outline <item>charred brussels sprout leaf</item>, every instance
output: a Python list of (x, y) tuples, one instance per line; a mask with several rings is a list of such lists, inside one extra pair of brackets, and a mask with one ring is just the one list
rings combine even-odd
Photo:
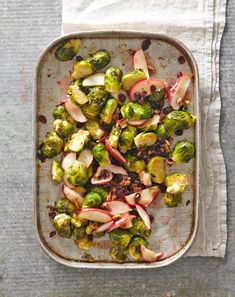
[(122, 84), (124, 89), (128, 91), (130, 90), (131, 86), (140, 81), (146, 79), (146, 75), (145, 74), (141, 69), (138, 69), (123, 75), (122, 80)]
[(79, 39), (71, 39), (69, 40), (64, 42), (60, 45), (57, 48), (55, 52), (55, 57), (60, 61), (66, 61), (71, 60), (76, 56), (81, 45), (81, 43)]
[(143, 246), (148, 247), (148, 243), (146, 239), (142, 237), (138, 236), (133, 236), (131, 240), (128, 247), (129, 255), (134, 259), (138, 261), (141, 260), (142, 257), (140, 251), (141, 245), (145, 245)]
[(112, 118), (118, 105), (118, 103), (116, 99), (112, 98), (110, 99), (108, 99), (100, 115), (101, 119), (104, 123), (109, 124), (112, 122)]
[(100, 195), (94, 192), (89, 192), (85, 197), (83, 201), (82, 208), (98, 208), (102, 203), (102, 199)]
[(174, 195), (170, 193), (165, 193), (163, 197), (163, 201), (166, 206), (169, 207), (177, 207), (179, 203), (180, 204), (182, 200), (182, 196), (178, 194), (179, 195)]
[(125, 130), (123, 130), (120, 136), (119, 143), (119, 147), (121, 152), (124, 153), (128, 150), (130, 150), (132, 147), (134, 140), (134, 138), (137, 134), (137, 130), (136, 128), (132, 126), (128, 126)]
[(40, 150), (47, 158), (51, 158), (58, 155), (62, 152), (63, 148), (63, 140), (54, 132), (49, 132), (51, 133), (47, 133), (45, 138), (40, 146)]
[(84, 186), (88, 181), (88, 174), (86, 166), (83, 163), (76, 160), (72, 163), (71, 167), (69, 167), (67, 180), (72, 184), (76, 186)]
[(87, 121), (84, 125), (84, 129), (86, 129), (90, 134), (92, 138), (96, 140), (101, 139), (104, 135), (104, 130), (100, 128), (99, 124), (95, 121), (94, 120), (91, 120)]
[(52, 172), (52, 179), (55, 181), (59, 182), (61, 181), (64, 174), (64, 170), (61, 166), (60, 162), (56, 161), (58, 160), (53, 160), (51, 174)]
[(109, 232), (109, 237), (112, 242), (113, 245), (118, 246), (122, 246), (127, 247), (131, 239), (132, 235), (129, 231), (121, 229), (117, 228), (119, 229), (112, 230), (114, 231)]
[(111, 256), (113, 260), (119, 263), (124, 263), (126, 260), (128, 256), (128, 249), (122, 246), (120, 246), (112, 245), (109, 251), (109, 255)]
[(55, 201), (54, 206), (56, 210), (57, 213), (61, 213), (72, 214), (76, 209), (75, 205), (66, 198), (60, 198)]
[(90, 58), (88, 58), (89, 61), (93, 67), (94, 71), (99, 70), (107, 66), (110, 61), (110, 55), (108, 51), (103, 49), (101, 49), (92, 54)]
[(62, 138), (66, 138), (67, 137), (71, 134), (73, 133), (74, 129), (74, 125), (65, 120), (57, 119), (56, 119), (53, 124), (55, 132)]
[(133, 226), (129, 228), (129, 230), (131, 234), (140, 236), (149, 237), (151, 233), (151, 230), (147, 230), (145, 225), (143, 221), (141, 220), (143, 219), (138, 218), (134, 218), (132, 221)]
[(105, 147), (103, 143), (98, 143), (100, 144), (95, 145), (92, 150), (92, 153), (94, 157), (101, 167), (103, 167), (110, 163), (109, 153), (108, 152)]
[(56, 215), (54, 219), (54, 225), (58, 234), (60, 237), (69, 238), (71, 237), (73, 230), (73, 226), (71, 223), (71, 217), (65, 214), (65, 213), (61, 213), (63, 214)]
[(110, 93), (113, 92), (117, 93), (121, 88), (121, 84), (122, 72), (118, 67), (112, 66), (107, 69), (105, 75), (105, 90)]
[(145, 169), (146, 165), (144, 160), (139, 160), (134, 156), (130, 154), (129, 154), (125, 156), (125, 158), (127, 162), (127, 163), (126, 167), (128, 171), (139, 173)]
[(190, 141), (183, 140), (185, 141), (181, 141), (176, 144), (171, 154), (171, 158), (178, 164), (184, 163), (188, 163), (195, 155), (195, 148), (194, 144)]
[(147, 119), (151, 117), (152, 111), (151, 106), (149, 103), (145, 103), (142, 105), (138, 103), (132, 102), (128, 102), (128, 103), (123, 105), (121, 108), (121, 113), (123, 117), (123, 118), (131, 120), (138, 120)]
[(73, 119), (65, 109), (63, 105), (60, 105), (56, 106), (56, 107), (53, 112), (53, 116), (55, 119), (59, 119), (68, 121), (69, 123), (74, 124), (74, 120)]

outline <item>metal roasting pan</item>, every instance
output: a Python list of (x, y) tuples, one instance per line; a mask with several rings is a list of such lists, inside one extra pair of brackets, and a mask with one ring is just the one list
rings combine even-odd
[[(34, 179), (33, 186), (35, 209), (35, 222), (37, 236), (42, 247), (47, 254), (57, 262), (71, 267), (84, 268), (154, 268), (166, 266), (174, 262), (184, 255), (193, 243), (196, 233), (198, 222), (199, 165), (200, 151), (200, 120), (198, 90), (198, 72), (196, 62), (189, 50), (179, 41), (170, 37), (153, 33), (147, 33), (132, 31), (125, 32), (115, 31), (91, 31), (89, 32), (79, 32), (60, 37), (49, 44), (41, 54), (37, 63), (35, 75), (34, 100), (33, 104), (34, 112), (33, 122), (34, 126), (33, 140), (34, 144)], [(155, 217), (152, 233), (149, 240), (150, 248), (156, 252), (163, 251), (165, 255), (163, 259), (155, 263), (134, 262), (130, 259), (127, 263), (123, 264), (114, 263), (108, 255), (109, 241), (107, 237), (95, 240), (95, 246), (90, 250), (85, 252), (79, 249), (72, 239), (64, 239), (57, 236), (50, 238), (49, 234), (53, 229), (52, 222), (48, 215), (47, 205), (52, 204), (61, 194), (61, 185), (55, 185), (51, 180), (50, 175), (51, 159), (42, 164), (36, 157), (38, 146), (46, 133), (53, 130), (52, 109), (64, 98), (69, 79), (69, 72), (76, 61), (61, 62), (55, 59), (54, 54), (55, 48), (62, 42), (72, 38), (81, 38), (82, 46), (78, 54), (84, 57), (100, 48), (104, 48), (110, 51), (112, 59), (110, 64), (120, 66), (124, 72), (132, 70), (131, 59), (131, 50), (140, 48), (143, 40), (150, 39), (151, 43), (146, 53), (148, 61), (153, 62), (157, 72), (155, 76), (161, 79), (168, 80), (176, 75), (180, 71), (194, 73), (194, 78), (189, 91), (192, 99), (191, 110), (197, 117), (196, 127), (184, 131), (182, 136), (174, 137), (178, 140), (185, 139), (190, 139), (195, 142), (197, 151), (196, 159), (187, 164), (177, 165), (167, 169), (167, 174), (175, 171), (187, 173), (189, 178), (189, 185), (183, 197), (182, 204), (176, 208), (166, 208), (159, 197), (148, 210)], [(37, 119), (40, 114), (47, 116), (47, 125), (40, 123)], [(178, 60), (179, 56), (185, 57), (185, 63), (180, 64)], [(88, 261), (87, 253), (93, 257), (93, 262)]]

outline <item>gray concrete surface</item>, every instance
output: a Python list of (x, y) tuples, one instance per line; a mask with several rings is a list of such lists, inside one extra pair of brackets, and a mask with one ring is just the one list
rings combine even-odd
[(66, 268), (49, 259), (40, 248), (34, 233), (34, 228), (32, 224), (32, 212), (33, 208), (31, 183), (32, 177), (32, 94), (33, 74), (36, 58), (47, 43), (60, 34), (61, 16), (61, 0), (40, 1), (32, 0), (0, 0), (0, 7), (0, 116), (0, 227), (0, 297), (30, 297), (125, 296), (168, 297), (172, 296), (187, 297), (235, 297), (235, 201), (234, 197), (235, 187), (235, 160), (234, 156), (235, 142), (234, 132), (235, 122), (235, 83), (235, 0), (228, 0), (227, 23), (222, 45), (221, 64), (221, 90), (222, 96), (221, 139), (226, 161), (228, 177), (228, 246), (226, 260), (211, 258), (184, 258), (171, 266), (160, 270), (137, 271), (116, 271), (78, 270)]

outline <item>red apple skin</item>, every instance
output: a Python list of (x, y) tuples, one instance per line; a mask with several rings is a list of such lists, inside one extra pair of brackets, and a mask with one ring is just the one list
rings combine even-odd
[[(77, 215), (78, 217), (93, 221), (104, 223), (106, 223), (112, 220), (112, 215), (106, 211), (101, 209), (95, 208), (87, 208), (77, 212)], [(97, 215), (97, 217), (101, 215), (102, 217), (103, 215), (103, 219), (95, 219), (95, 217), (93, 217)], [(90, 218), (89, 216), (90, 214)]]
[(107, 138), (105, 140), (105, 146), (108, 151), (114, 159), (122, 163), (126, 163), (126, 161), (119, 151), (113, 148), (112, 147), (109, 142)]
[(91, 184), (96, 185), (103, 185), (108, 183), (112, 180), (113, 176), (112, 172), (110, 170), (106, 169), (104, 170), (107, 170), (105, 171), (109, 173), (109, 174), (106, 178), (100, 179), (96, 176), (99, 176), (99, 172), (100, 172), (105, 169), (104, 168), (100, 167), (99, 166), (96, 172), (92, 178), (91, 180)]
[(136, 101), (137, 97), (136, 99), (137, 94), (142, 97), (146, 97), (155, 92), (162, 89), (165, 89), (165, 83), (160, 80), (155, 78), (152, 78), (144, 80), (138, 82), (131, 87), (129, 94), (131, 100)]
[(141, 69), (143, 70), (145, 74), (147, 79), (149, 79), (149, 74), (148, 67), (145, 56), (143, 49), (141, 48), (142, 49), (138, 49), (133, 56), (133, 66), (135, 70), (137, 69)]

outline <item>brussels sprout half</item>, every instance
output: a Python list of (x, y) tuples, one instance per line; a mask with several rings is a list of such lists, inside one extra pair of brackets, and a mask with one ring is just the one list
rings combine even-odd
[(142, 105), (138, 103), (134, 102), (128, 102), (121, 107), (121, 113), (124, 119), (134, 120), (138, 120), (147, 119), (151, 117), (152, 113), (152, 109), (150, 104), (149, 103), (145, 103)]
[(92, 152), (93, 155), (95, 159), (99, 164), (102, 167), (106, 166), (107, 164), (111, 163), (109, 156), (109, 154), (103, 143), (99, 143), (93, 147)]
[(73, 232), (73, 226), (71, 223), (71, 217), (67, 215), (64, 213), (63, 213), (55, 216), (54, 221), (54, 225), (59, 236), (62, 237), (66, 238), (70, 238)]
[(79, 39), (71, 39), (69, 40), (64, 42), (60, 45), (57, 48), (55, 52), (55, 57), (60, 61), (67, 61), (71, 60), (76, 56), (81, 45), (81, 43)]
[(114, 66), (107, 68), (105, 75), (105, 90), (110, 93), (113, 92), (117, 93), (121, 88), (121, 84), (122, 72), (118, 67)]
[(51, 158), (54, 157), (58, 155), (62, 152), (63, 148), (63, 140), (54, 132), (51, 132), (47, 133), (45, 138), (39, 148), (42, 154), (43, 153), (47, 158)]
[(195, 155), (195, 145), (190, 141), (184, 140), (176, 143), (175, 147), (173, 149), (171, 154), (171, 158), (178, 164), (184, 163), (188, 163)]

